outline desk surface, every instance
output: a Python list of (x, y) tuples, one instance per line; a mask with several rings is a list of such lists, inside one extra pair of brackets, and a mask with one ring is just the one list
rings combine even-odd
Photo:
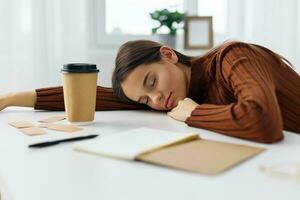
[[(97, 112), (94, 125), (85, 127), (80, 133), (63, 133), (49, 130), (47, 135), (30, 137), (22, 134), (16, 129), (8, 125), (8, 122), (20, 120), (28, 120), (33, 122), (51, 116), (63, 115), (63, 112), (34, 111), (26, 108), (10, 108), (0, 112), (0, 182), (1, 200), (9, 199), (20, 200), (50, 200), (57, 199), (66, 200), (70, 199), (74, 200), (85, 199), (94, 200), (98, 199), (109, 200), (122, 199), (126, 200), (181, 199), (207, 199), (211, 200), (222, 199), (270, 199), (274, 200), (278, 199), (300, 200), (300, 181), (288, 179), (280, 179), (267, 176), (258, 169), (260, 165), (295, 161), (299, 160), (300, 146), (300, 135), (285, 131), (285, 140), (279, 143), (268, 145), (249, 142), (225, 136), (205, 130), (189, 127), (184, 123), (175, 121), (163, 113), (147, 111), (107, 111)], [(42, 149), (28, 149), (27, 145), (36, 142), (51, 139), (56, 139), (93, 133), (106, 134), (112, 134), (116, 132), (136, 128), (140, 126), (182, 132), (198, 132), (202, 138), (266, 147), (267, 151), (217, 176), (206, 176), (157, 166), (144, 163), (119, 160), (81, 153), (72, 150), (72, 143), (59, 145)]]

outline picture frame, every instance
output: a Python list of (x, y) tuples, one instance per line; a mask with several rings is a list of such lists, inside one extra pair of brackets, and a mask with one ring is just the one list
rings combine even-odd
[(184, 39), (184, 48), (187, 49), (208, 49), (213, 47), (213, 17), (211, 16), (188, 16), (185, 18)]

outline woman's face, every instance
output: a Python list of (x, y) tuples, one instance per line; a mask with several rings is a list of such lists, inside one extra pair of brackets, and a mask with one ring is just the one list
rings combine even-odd
[(184, 99), (187, 95), (190, 77), (190, 67), (187, 66), (180, 63), (178, 63), (178, 59), (175, 53), (169, 47), (164, 46), (160, 48), (161, 57), (161, 61), (154, 63), (145, 65), (145, 64), (140, 65), (130, 72), (127, 76), (123, 82), (122, 80), (121, 86), (126, 96), (130, 99), (139, 103), (146, 104), (152, 108), (158, 110), (170, 110), (177, 106), (179, 100)]

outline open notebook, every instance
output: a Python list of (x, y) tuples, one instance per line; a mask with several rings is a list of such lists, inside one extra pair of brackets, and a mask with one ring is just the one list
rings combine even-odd
[(135, 160), (173, 168), (206, 174), (217, 174), (263, 151), (264, 149), (260, 148), (221, 142), (201, 139), (196, 133), (182, 133), (146, 128), (140, 128), (113, 134), (101, 136), (97, 139), (74, 144), (74, 149), (78, 151), (117, 158), (131, 160)]

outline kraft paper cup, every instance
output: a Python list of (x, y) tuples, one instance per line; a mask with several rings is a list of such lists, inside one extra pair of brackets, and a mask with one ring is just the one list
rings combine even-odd
[(82, 63), (72, 63), (64, 65), (61, 71), (63, 76), (63, 90), (65, 109), (66, 113), (66, 117), (69, 123), (76, 125), (85, 125), (92, 124), (94, 119), (96, 103), (97, 87), (97, 78), (99, 70), (97, 69), (96, 65), (92, 64)]

